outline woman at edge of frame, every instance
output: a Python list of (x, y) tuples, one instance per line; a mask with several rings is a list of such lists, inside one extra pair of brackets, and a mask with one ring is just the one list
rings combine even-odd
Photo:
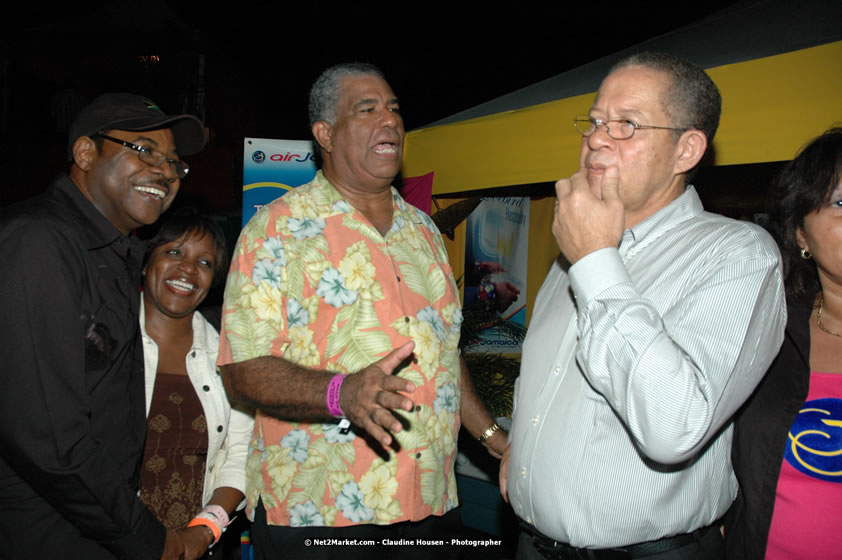
[(842, 532), (842, 355), (842, 128), (836, 127), (813, 140), (784, 169), (775, 182), (770, 226), (782, 252), (788, 310), (786, 333), (782, 348), (757, 390), (736, 417), (732, 461), (740, 487), (736, 500), (726, 518), (725, 531), (727, 558), (786, 560), (842, 558), (838, 535)]

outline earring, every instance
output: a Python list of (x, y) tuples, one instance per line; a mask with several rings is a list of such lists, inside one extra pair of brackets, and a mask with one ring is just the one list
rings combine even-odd
[(811, 259), (812, 258), (812, 254), (805, 248), (801, 248), (800, 253), (802, 259), (807, 260)]

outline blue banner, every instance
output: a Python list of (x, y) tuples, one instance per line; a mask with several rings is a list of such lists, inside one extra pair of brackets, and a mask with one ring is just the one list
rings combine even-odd
[(308, 141), (255, 138), (244, 138), (243, 184), (243, 226), (248, 222), (258, 209), (284, 194), (291, 189), (311, 181), (316, 172), (312, 142)]

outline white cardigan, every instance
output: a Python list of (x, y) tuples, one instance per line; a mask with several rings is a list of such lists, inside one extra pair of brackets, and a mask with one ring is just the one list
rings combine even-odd
[[(245, 493), (246, 476), (245, 471), (249, 442), (253, 433), (254, 420), (252, 416), (231, 408), (220, 377), (216, 369), (219, 341), (218, 331), (196, 310), (192, 318), (193, 344), (186, 357), (186, 368), (191, 382), (203, 408), (208, 428), (208, 454), (206, 464), (203, 495), (203, 506), (209, 502), (215, 489), (222, 487), (232, 487)], [(140, 323), (143, 346), (145, 371), (146, 411), (148, 416), (153, 394), (158, 362), (158, 345), (146, 332), (144, 302), (141, 294)]]

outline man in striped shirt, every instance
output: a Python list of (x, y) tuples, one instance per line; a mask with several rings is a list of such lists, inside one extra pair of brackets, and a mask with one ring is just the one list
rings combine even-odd
[(689, 178), (710, 146), (719, 120), (721, 100), (715, 85), (702, 69), (670, 55), (643, 53), (619, 62), (603, 81), (589, 114), (576, 118), (575, 126), (583, 136), (579, 171), (556, 184), (557, 200), (553, 231), (563, 257), (554, 263), (539, 293), (524, 346), (510, 441), (501, 469), (501, 489), (523, 522), (517, 558), (721, 558), (724, 552), (717, 522), (736, 496), (737, 484), (730, 464), (731, 418), (759, 382), (782, 342), (785, 311), (778, 252), (770, 236), (759, 227), (705, 212)]

